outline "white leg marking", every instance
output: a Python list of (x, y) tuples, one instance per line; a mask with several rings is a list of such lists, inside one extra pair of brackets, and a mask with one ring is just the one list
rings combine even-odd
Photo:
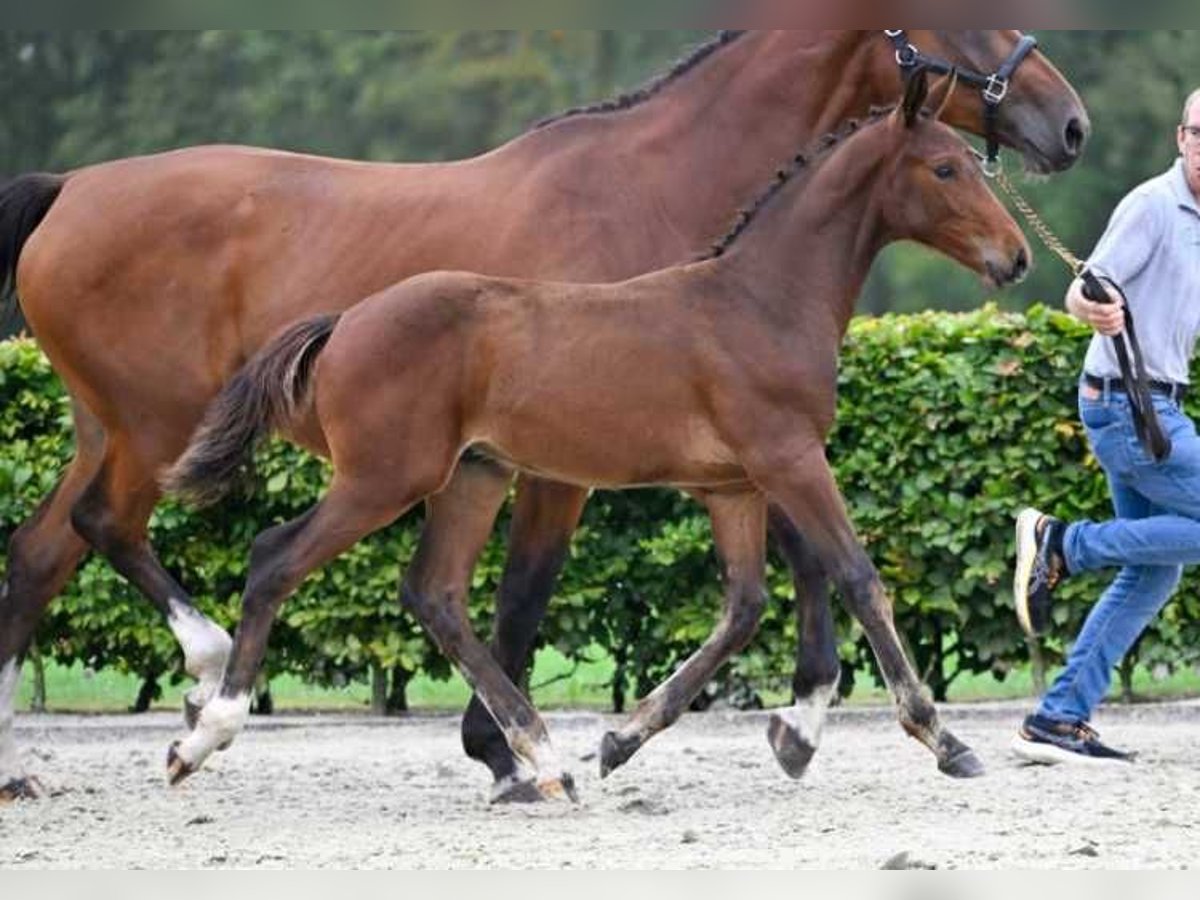
[(794, 706), (779, 712), (778, 715), (800, 740), (815, 750), (819, 747), (827, 716), (829, 707), (837, 693), (838, 680), (830, 684), (817, 686), (807, 698), (798, 698)]
[(204, 706), (215, 693), (223, 677), (226, 664), (232, 648), (232, 640), (227, 632), (191, 606), (171, 597), (169, 601), (168, 624), (181, 646), (185, 656), (185, 670), (200, 683), (198, 687), (189, 693), (189, 700), (196, 706)]
[[(519, 769), (517, 775), (528, 781), (531, 776), (540, 785), (562, 780), (566, 774), (559, 757), (549, 740), (539, 741), (530, 741), (524, 734), (512, 729), (505, 731), (505, 738), (518, 760)], [(528, 763), (532, 768), (532, 772), (527, 770), (524, 763)]]
[(193, 769), (198, 768), (217, 748), (230, 742), (241, 732), (249, 716), (251, 694), (247, 693), (235, 698), (215, 697), (204, 707), (194, 730), (180, 743), (177, 753)]
[(25, 775), (20, 759), (14, 733), (14, 712), (17, 692), (21, 678), (21, 670), (16, 659), (12, 659), (0, 673), (0, 789), (12, 781), (23, 779)]

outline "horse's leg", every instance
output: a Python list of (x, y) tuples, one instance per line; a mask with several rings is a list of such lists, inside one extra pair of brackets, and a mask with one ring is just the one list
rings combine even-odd
[(0, 802), (40, 797), (43, 791), (37, 779), (24, 772), (13, 733), (15, 700), (20, 678), (21, 658), (48, 604), (64, 587), (87, 552), (87, 544), (71, 526), (71, 508), (98, 470), (104, 449), (104, 433), (90, 415), (77, 404), (74, 411), (77, 440), (76, 454), (58, 484), (29, 519), (15, 531), (8, 546), (6, 579), (0, 586)]
[(795, 589), (795, 607), (798, 629), (796, 668), (793, 683), (794, 707), (771, 714), (768, 729), (768, 739), (779, 763), (789, 776), (796, 779), (802, 778), (818, 748), (830, 704), (836, 695), (840, 673), (840, 665), (827, 579), (814, 550), (779, 507), (772, 504), (769, 511), (769, 531), (776, 545), (792, 569)]
[(266, 652), (268, 636), (281, 605), (312, 571), (328, 562), (371, 533), (393, 522), (420, 498), (420, 494), (393, 500), (376, 484), (341, 481), (336, 477), (327, 495), (304, 515), (260, 533), (253, 544), (243, 601), (243, 616), (238, 626), (219, 690), (200, 712), (192, 731), (184, 740), (173, 744), (168, 755), (168, 777), (174, 785), (196, 771), (213, 751), (229, 745), (240, 732), (248, 716), (255, 680)]
[(755, 634), (765, 603), (765, 532), (766, 500), (758, 491), (734, 494), (710, 494), (703, 497), (710, 513), (715, 543), (721, 562), (724, 585), (724, 611), (717, 628), (699, 650), (683, 663), (671, 677), (640, 702), (630, 720), (620, 729), (604, 735), (600, 753), (601, 776), (605, 777), (625, 763), (653, 736), (674, 722), (730, 656), (744, 648)]
[[(491, 652), (510, 679), (520, 687), (525, 678), (538, 627), (545, 612), (589, 492), (585, 489), (524, 476), (519, 481), (509, 534), (506, 566), (500, 588)], [(534, 797), (518, 772), (520, 766), (501, 731), (478, 696), (473, 696), (462, 723), (462, 742), (467, 755), (489, 766), (495, 781), (492, 797), (494, 802), (521, 801)]]
[(983, 766), (971, 750), (940, 724), (937, 711), (904, 652), (895, 629), (892, 607), (875, 567), (857, 539), (822, 449), (806, 454), (787, 454), (772, 460), (773, 464), (750, 470), (753, 477), (784, 510), (817, 550), (822, 566), (842, 592), (851, 613), (862, 624), (898, 706), (900, 722), (905, 731), (935, 752), (941, 772), (957, 777), (974, 777), (983, 774)]
[(144, 434), (139, 444), (122, 434), (110, 434), (101, 468), (72, 509), (72, 522), (77, 530), (116, 570), (148, 598), (167, 620), (185, 655), (185, 670), (199, 682), (185, 697), (185, 716), (190, 724), (214, 692), (220, 681), (232, 642), (227, 632), (196, 609), (188, 593), (163, 569), (146, 536), (149, 518), (161, 494), (156, 479), (157, 464), (172, 454)]

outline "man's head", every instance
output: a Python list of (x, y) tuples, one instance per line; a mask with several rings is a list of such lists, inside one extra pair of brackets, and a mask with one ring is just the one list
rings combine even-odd
[(1185, 103), (1177, 136), (1179, 151), (1183, 159), (1188, 182), (1193, 193), (1200, 199), (1200, 88), (1190, 95)]

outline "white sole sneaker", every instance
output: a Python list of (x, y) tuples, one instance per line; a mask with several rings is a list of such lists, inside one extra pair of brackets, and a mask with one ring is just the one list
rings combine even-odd
[(1024, 762), (1043, 766), (1068, 765), (1090, 767), (1127, 766), (1132, 764), (1134, 760), (1110, 757), (1093, 757), (1071, 752), (1050, 744), (1032, 741), (1024, 738), (1018, 734), (1013, 740), (1010, 746), (1012, 755)]
[(1028, 507), (1018, 515), (1016, 522), (1016, 562), (1013, 585), (1014, 603), (1019, 624), (1026, 635), (1031, 638), (1036, 637), (1033, 627), (1028, 602), (1028, 588), (1037, 554), (1037, 526), (1043, 516), (1039, 511)]

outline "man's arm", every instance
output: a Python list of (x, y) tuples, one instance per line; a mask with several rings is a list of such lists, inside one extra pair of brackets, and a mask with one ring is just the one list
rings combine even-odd
[(1122, 334), (1125, 322), (1121, 294), (1111, 286), (1130, 284), (1148, 265), (1162, 236), (1162, 223), (1159, 206), (1152, 194), (1144, 190), (1137, 190), (1125, 198), (1114, 212), (1107, 228), (1087, 264), (1106, 289), (1110, 303), (1098, 303), (1088, 300), (1083, 293), (1083, 281), (1077, 278), (1069, 287), (1065, 303), (1067, 311), (1102, 335), (1110, 337)]

